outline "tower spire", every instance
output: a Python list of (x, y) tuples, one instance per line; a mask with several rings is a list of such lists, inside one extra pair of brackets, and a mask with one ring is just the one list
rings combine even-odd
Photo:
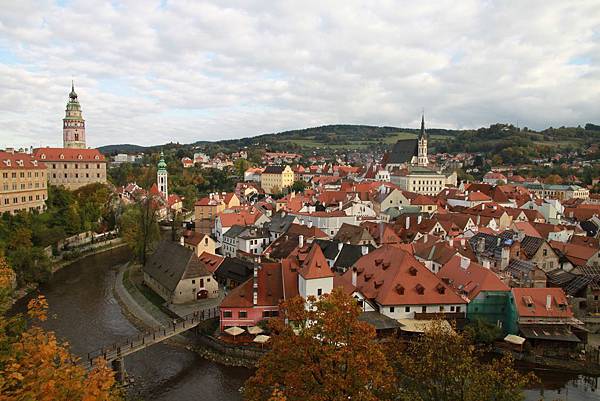
[(422, 112), (422, 117), (420, 133), (420, 137), (424, 137), (426, 135), (425, 130), (424, 113), (424, 108)]

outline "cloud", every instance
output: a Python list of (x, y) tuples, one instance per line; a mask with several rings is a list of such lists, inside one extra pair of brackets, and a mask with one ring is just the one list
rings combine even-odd
[(185, 142), (241, 137), (324, 124), (347, 123), (417, 127), (421, 108), (425, 107), (429, 126), (453, 128), (477, 127), (497, 122), (511, 122), (534, 128), (600, 122), (600, 3), (594, 0), (576, 2), (552, 1), (508, 2), (472, 1), (411, 2), (407, 1), (222, 1), (91, 1), (22, 1), (3, 4), (0, 17), (0, 146), (61, 145), (61, 123), (72, 77), (75, 81), (87, 126), (88, 146), (116, 143), (156, 144), (171, 141)]

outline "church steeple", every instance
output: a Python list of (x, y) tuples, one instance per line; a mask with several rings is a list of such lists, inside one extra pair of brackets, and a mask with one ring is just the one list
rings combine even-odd
[(420, 129), (419, 139), (425, 137), (426, 139), (427, 135), (425, 129), (424, 115), (424, 111), (422, 114), (421, 128)]
[(85, 122), (82, 116), (81, 108), (78, 99), (77, 94), (74, 89), (74, 83), (72, 80), (72, 88), (69, 94), (69, 100), (66, 107), (65, 116), (63, 120), (63, 146), (66, 148), (86, 148), (85, 137)]
[(423, 111), (422, 116), (421, 127), (418, 139), (418, 151), (417, 164), (420, 166), (427, 166), (429, 163), (427, 153), (428, 155), (427, 142), (427, 134), (425, 130), (424, 113)]

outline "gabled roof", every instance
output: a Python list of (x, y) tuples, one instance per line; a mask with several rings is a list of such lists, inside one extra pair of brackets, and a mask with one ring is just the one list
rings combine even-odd
[(215, 276), (219, 281), (223, 281), (229, 279), (239, 283), (243, 282), (253, 275), (253, 263), (247, 260), (236, 257), (225, 257), (215, 272)]
[(500, 278), (492, 271), (476, 263), (469, 261), (466, 264), (464, 259), (458, 256), (454, 256), (441, 269), (441, 270), (436, 274), (458, 292), (459, 294), (463, 294), (472, 300), (481, 292), (502, 291), (509, 292), (510, 288), (500, 280)]
[(189, 278), (209, 276), (211, 275), (203, 262), (195, 255), (193, 251), (175, 242), (169, 241), (161, 241), (153, 254), (148, 259), (146, 263), (143, 267), (143, 270), (171, 292), (174, 291), (180, 280)]
[(207, 269), (210, 273), (214, 273), (221, 265), (225, 258), (219, 255), (212, 254), (205, 251), (198, 257), (201, 262), (205, 265)]
[(309, 251), (305, 258), (300, 265), (299, 274), (305, 279), (316, 279), (332, 277), (335, 275), (330, 268), (324, 255), (319, 245), (314, 242), (311, 246)]
[[(559, 288), (512, 288), (512, 293), (519, 317), (556, 318), (569, 318), (573, 317), (573, 313), (568, 304), (564, 291)], [(550, 304), (548, 309), (547, 307), (548, 295), (550, 298)]]
[(418, 155), (418, 139), (405, 139), (403, 140), (398, 140), (393, 147), (391, 152), (386, 153), (384, 157), (383, 164), (400, 164), (407, 163), (411, 162), (412, 158)]
[[(260, 268), (257, 273), (257, 282), (258, 286), (257, 295), (257, 302), (256, 306), (272, 306), (276, 307), (283, 298), (282, 273), (281, 263), (262, 263)], [(253, 289), (254, 279), (250, 278), (242, 284), (229, 292), (220, 304), (220, 308), (235, 308), (237, 307), (246, 308), (254, 306), (253, 301)]]
[(348, 243), (356, 245), (363, 241), (373, 241), (373, 237), (371, 235), (368, 230), (363, 227), (350, 224), (344, 222), (336, 234), (334, 239), (341, 242)]
[(521, 249), (530, 257), (534, 256), (545, 241), (544, 239), (536, 237), (529, 236), (525, 236), (521, 242)]
[(424, 305), (465, 304), (466, 302), (446, 285), (434, 274), (410, 254), (391, 245), (385, 245), (360, 258), (342, 277), (345, 287), (351, 283), (353, 271), (357, 274), (356, 289), (369, 299), (374, 300), (381, 305)]

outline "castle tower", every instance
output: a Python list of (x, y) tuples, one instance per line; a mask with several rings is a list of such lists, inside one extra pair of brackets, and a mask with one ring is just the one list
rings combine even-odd
[(168, 178), (167, 165), (164, 159), (164, 155), (161, 150), (160, 160), (157, 166), (157, 180), (158, 188), (159, 192), (163, 195), (165, 199), (168, 199)]
[(67, 103), (65, 117), (63, 120), (63, 148), (77, 148), (84, 149), (86, 148), (85, 135), (85, 122), (82, 116), (81, 108), (77, 98), (77, 94), (74, 90), (74, 85), (72, 82), (72, 89), (69, 95), (69, 102)]
[(429, 163), (427, 153), (428, 155), (427, 142), (427, 135), (425, 131), (424, 118), (424, 112), (422, 115), (421, 130), (418, 139), (418, 155), (417, 162), (418, 166), (427, 166)]

